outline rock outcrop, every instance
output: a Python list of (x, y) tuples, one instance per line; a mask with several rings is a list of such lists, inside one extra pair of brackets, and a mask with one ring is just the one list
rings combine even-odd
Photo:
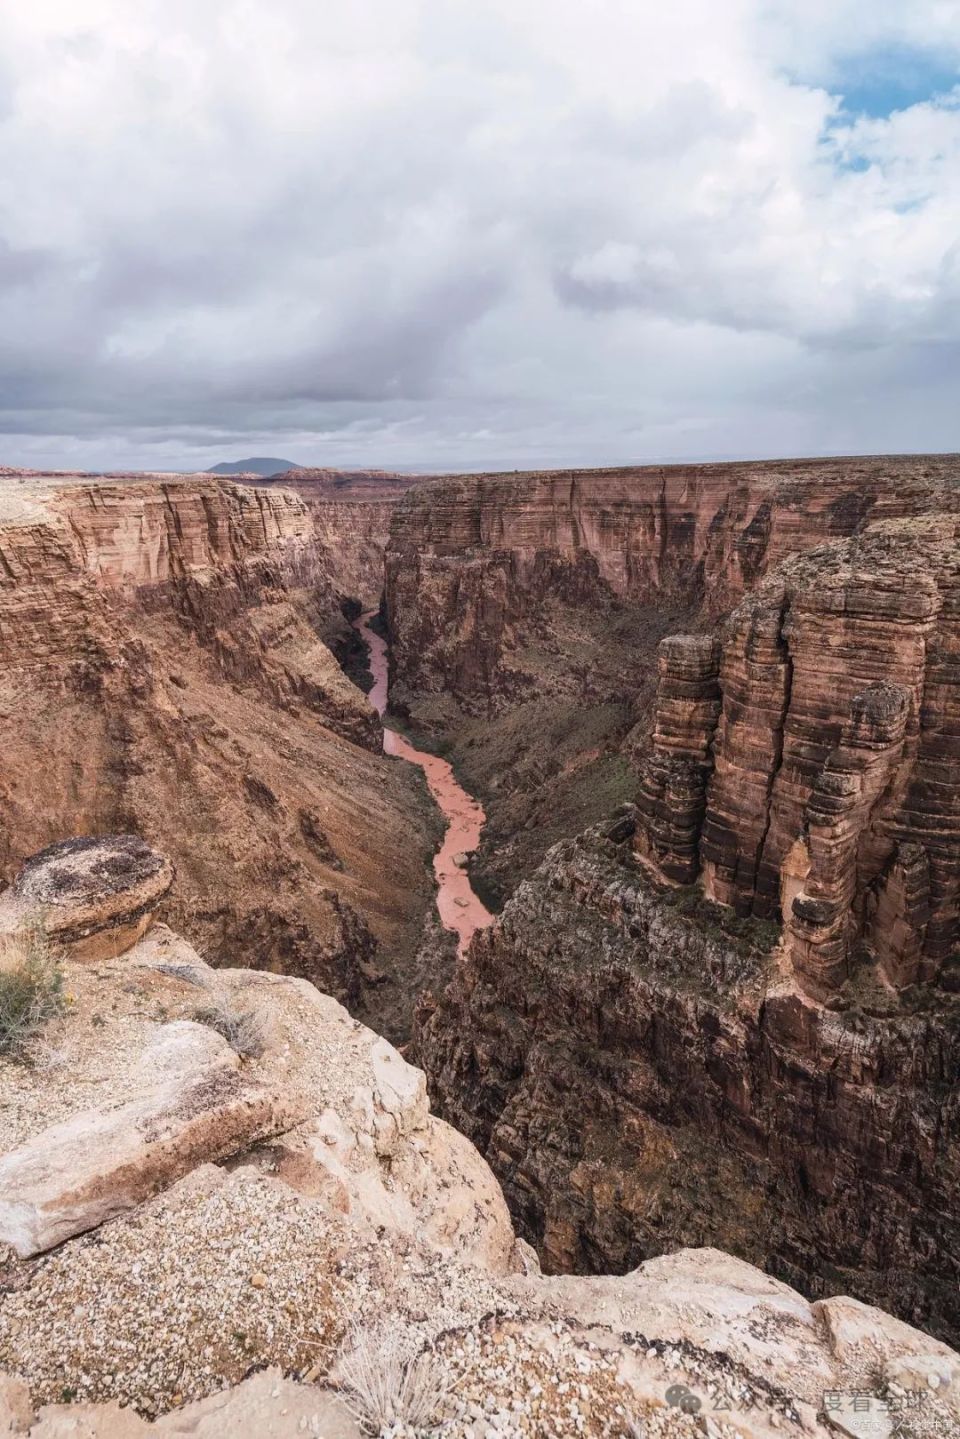
[[(938, 980), (954, 986), (960, 920), (960, 519), (945, 515), (869, 526), (861, 536), (783, 563), (733, 614), (728, 625), (719, 677), (718, 703), (689, 701), (677, 719), (676, 689), (689, 681), (671, 655), (690, 640), (665, 641), (652, 746), (641, 787), (637, 847), (670, 881), (691, 882), (702, 872), (704, 894), (746, 915), (785, 922), (790, 962), (808, 993), (822, 1000), (836, 994), (869, 960), (893, 990)], [(673, 744), (683, 752), (682, 772), (665, 757)]]
[(706, 807), (706, 784), (712, 765), (712, 744), (720, 708), (720, 692), (718, 683), (719, 647), (713, 637), (676, 635), (662, 641), (659, 650), (658, 679), (651, 752), (641, 774), (637, 803), (640, 819), (636, 829), (638, 853), (650, 855), (663, 875), (680, 884), (690, 883), (699, 873), (698, 843)]
[(19, 1061), (0, 1059), (0, 1244), (13, 1242), (21, 1257), (0, 1253), (0, 1431), (40, 1439), (172, 1439), (175, 1435), (348, 1439), (382, 1429), (372, 1391), (397, 1395), (404, 1433), (442, 1432), (452, 1439), (656, 1435), (663, 1439), (832, 1439), (859, 1414), (909, 1413), (919, 1439), (935, 1439), (960, 1423), (960, 1356), (931, 1337), (850, 1298), (807, 1300), (786, 1285), (714, 1249), (689, 1249), (657, 1259), (622, 1277), (544, 1278), (527, 1246), (516, 1240), (500, 1188), (476, 1149), (428, 1110), (424, 1075), (309, 983), (252, 969), (215, 971), (163, 924), (154, 924), (124, 956), (95, 963), (66, 958), (63, 973), (72, 1001)]
[[(658, 643), (671, 634), (703, 635), (743, 602), (739, 658), (726, 646), (721, 684), (732, 715), (737, 687), (752, 714), (748, 764), (739, 766), (746, 791), (731, 802), (752, 807), (754, 832), (743, 844), (778, 845), (775, 829), (765, 837), (766, 781), (777, 768), (791, 667), (773, 593), (751, 608), (751, 598), (767, 576), (793, 557), (885, 525), (891, 534), (926, 517), (930, 529), (955, 522), (960, 506), (960, 463), (953, 457), (898, 457), (457, 477), (417, 486), (396, 507), (386, 559), (386, 607), (392, 642), (393, 704), (446, 748), (487, 811), (490, 826), (477, 877), (500, 899), (535, 868), (552, 842), (602, 818), (617, 801), (632, 798), (648, 748)], [(657, 774), (647, 770), (642, 787), (651, 808), (688, 813), (678, 827), (689, 830), (701, 808), (699, 775), (665, 768), (663, 754)], [(844, 620), (839, 610), (803, 619), (807, 665)], [(892, 615), (906, 600), (884, 590), (884, 578), (874, 573), (860, 587)], [(777, 908), (776, 875), (766, 867), (757, 881)], [(722, 824), (723, 763), (712, 785), (717, 822)], [(948, 664), (937, 692), (930, 697), (940, 707), (952, 681)], [(809, 713), (809, 732), (821, 734), (824, 714)], [(859, 615), (863, 634), (884, 617)], [(787, 753), (782, 781), (802, 761)], [(915, 603), (922, 608), (929, 582), (921, 578)], [(736, 720), (746, 744), (749, 715)], [(900, 682), (880, 664), (878, 678)], [(692, 839), (679, 833), (675, 840), (689, 851)], [(836, 601), (842, 604), (842, 586), (829, 585)], [(847, 705), (855, 693), (843, 685), (840, 692)], [(918, 609), (915, 639), (924, 631)], [(828, 675), (837, 656), (827, 651)]]
[(23, 922), (39, 915), (46, 935), (58, 950), (68, 952), (73, 959), (98, 960), (121, 955), (141, 938), (152, 923), (156, 909), (171, 887), (175, 873), (167, 860), (136, 835), (110, 835), (61, 841), (29, 859), (0, 900), (0, 932), (13, 931)]
[[(383, 975), (375, 1002), (401, 1035), (406, 1027), (404, 965), (413, 952), (432, 897), (424, 859), (432, 847), (432, 814), (418, 778), (382, 758), (378, 717), (338, 663), (322, 636), (351, 631), (340, 610), (342, 592), (327, 567), (327, 544), (303, 498), (279, 488), (245, 487), (206, 477), (115, 479), (19, 476), (0, 481), (0, 737), (5, 757), (0, 782), (0, 879), (12, 882), (24, 857), (68, 835), (136, 831), (173, 860), (181, 879), (162, 912), (219, 963), (256, 963), (309, 977), (355, 1004), (372, 995), (366, 974)], [(374, 962), (380, 945), (392, 955), (388, 971)]]
[(953, 1201), (960, 1179), (960, 1006), (954, 993), (922, 986), (898, 996), (863, 979), (827, 1008), (806, 994), (792, 961), (779, 945), (780, 926), (711, 902), (693, 885), (658, 883), (650, 859), (634, 856), (632, 832), (641, 814), (629, 811), (580, 838), (555, 846), (534, 878), (522, 883), (493, 927), (477, 936), (446, 989), (423, 1002), (417, 1048), (439, 1111), (473, 1140), (497, 1173), (522, 1231), (552, 1272), (622, 1270), (678, 1245), (713, 1244), (760, 1265), (811, 1295), (824, 1295), (837, 1286), (949, 1338), (960, 1333), (955, 1279), (960, 1270), (960, 1230)]

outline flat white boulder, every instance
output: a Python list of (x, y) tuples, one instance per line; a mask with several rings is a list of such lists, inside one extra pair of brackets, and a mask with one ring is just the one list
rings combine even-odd
[(306, 1112), (285, 1089), (248, 1080), (241, 1074), (239, 1058), (220, 1035), (200, 1024), (182, 1021), (159, 1028), (155, 1042), (143, 1057), (143, 1065), (157, 1080), (143, 1094), (117, 1107), (87, 1110), (49, 1127), (0, 1158), (0, 1241), (8, 1244), (23, 1258), (31, 1257), (144, 1202), (201, 1163), (223, 1157), (298, 1123)]

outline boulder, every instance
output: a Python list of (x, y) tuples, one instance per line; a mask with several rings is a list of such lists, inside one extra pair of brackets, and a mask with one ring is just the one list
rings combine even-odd
[(0, 1158), (0, 1239), (23, 1257), (33, 1256), (138, 1205), (204, 1161), (214, 1160), (299, 1123), (306, 1110), (281, 1088), (246, 1081), (239, 1073), (240, 1058), (219, 1034), (198, 1024), (184, 1021), (162, 1027), (142, 1063), (155, 1083), (130, 1102), (116, 1106), (116, 1095), (106, 1099), (103, 1108), (84, 1111), (46, 1129)]
[(114, 957), (130, 949), (150, 927), (156, 908), (171, 887), (175, 871), (168, 861), (137, 835), (122, 834), (69, 839), (48, 847), (27, 860), (0, 904), (0, 930), (15, 929), (29, 918), (39, 918), (50, 940), (71, 958), (94, 962)]

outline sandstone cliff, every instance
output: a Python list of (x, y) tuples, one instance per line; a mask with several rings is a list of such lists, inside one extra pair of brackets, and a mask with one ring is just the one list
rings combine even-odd
[(495, 707), (510, 691), (510, 668), (522, 668), (522, 655), (516, 656), (518, 629), (550, 598), (573, 604), (610, 597), (697, 605), (713, 616), (723, 615), (772, 565), (830, 539), (849, 536), (870, 520), (902, 518), (959, 507), (960, 462), (950, 456), (882, 459), (805, 461), (453, 477), (419, 486), (397, 507), (387, 555), (387, 602), (397, 683), (413, 690), (442, 690)]
[[(915, 1439), (942, 1439), (960, 1423), (960, 1356), (921, 1332), (846, 1297), (809, 1303), (791, 1288), (714, 1249), (687, 1250), (650, 1262), (625, 1277), (543, 1278), (525, 1245), (516, 1242), (495, 1177), (465, 1139), (428, 1112), (423, 1075), (330, 999), (300, 980), (249, 970), (214, 970), (167, 927), (154, 923), (132, 946), (123, 915), (143, 904), (148, 854), (132, 836), (62, 847), (32, 863), (20, 894), (44, 881), (65, 914), (82, 915), (99, 935), (98, 957), (63, 961), (68, 1002), (18, 1058), (0, 1057), (0, 1366), (0, 1433), (43, 1439), (148, 1439), (179, 1435), (239, 1439), (358, 1439), (361, 1431), (471, 1439), (657, 1436), (666, 1439), (820, 1439), (853, 1434), (863, 1407), (890, 1434), (893, 1414), (904, 1416)], [(371, 1408), (371, 1390), (391, 1391), (390, 1373), (410, 1423), (382, 1427)], [(409, 1410), (411, 1390), (423, 1401), (416, 1422)]]
[(355, 599), (363, 610), (379, 607), (382, 595), (384, 562), (393, 510), (408, 490), (420, 481), (417, 476), (374, 470), (336, 470), (300, 467), (255, 483), (267, 488), (281, 487), (300, 496), (312, 511), (314, 533), (323, 555), (323, 566), (341, 595)]
[(791, 556), (860, 532), (868, 523), (959, 511), (960, 464), (951, 457), (886, 458), (453, 477), (413, 489), (397, 507), (386, 557), (386, 604), (392, 642), (393, 704), (448, 753), (487, 809), (489, 825), (477, 875), (493, 900), (503, 899), (555, 841), (597, 820), (636, 792), (636, 760), (647, 751), (659, 641), (672, 633), (708, 632), (767, 572)]
[(254, 963), (314, 978), (339, 995), (358, 1001), (374, 981), (393, 982), (375, 965), (378, 948), (387, 946), (397, 970), (412, 951), (431, 897), (426, 868), (434, 821), (416, 777), (382, 759), (378, 719), (320, 637), (348, 627), (340, 612), (341, 592), (326, 567), (327, 548), (304, 501), (282, 489), (249, 488), (202, 477), (93, 482), (84, 477), (9, 476), (0, 496), (0, 727), (5, 757), (0, 782), (0, 876), (9, 879), (23, 856), (64, 835), (138, 829), (171, 854), (182, 878), (167, 907), (169, 917), (218, 962)]
[(694, 889), (658, 886), (632, 855), (634, 813), (552, 849), (536, 876), (522, 884), (493, 928), (478, 935), (447, 989), (424, 1004), (417, 1052), (439, 1111), (476, 1143), (497, 1173), (521, 1229), (553, 1272), (621, 1270), (678, 1245), (712, 1244), (744, 1257), (814, 1296), (837, 1286), (946, 1336), (959, 1333), (960, 1228), (954, 1200), (960, 1181), (960, 1007), (956, 995), (924, 989), (894, 1004), (889, 995), (853, 994), (830, 1010), (805, 995), (777, 947), (778, 927), (713, 906)]
[[(651, 663), (648, 741), (639, 747), (635, 803), (613, 822), (550, 850), (539, 872), (518, 887), (495, 927), (477, 939), (449, 987), (423, 1004), (419, 1051), (441, 1111), (475, 1140), (497, 1171), (524, 1231), (554, 1270), (622, 1268), (679, 1243), (716, 1243), (817, 1294), (836, 1282), (951, 1336), (960, 1332), (956, 1293), (960, 1240), (951, 1197), (960, 1181), (956, 1087), (960, 1067), (960, 628), (957, 488), (912, 486), (907, 466), (902, 492), (881, 486), (858, 505), (854, 534), (757, 567), (752, 586), (717, 632), (704, 619), (717, 599), (702, 572), (693, 629), (663, 638)], [(814, 538), (820, 515), (847, 515), (830, 495), (805, 500)]]

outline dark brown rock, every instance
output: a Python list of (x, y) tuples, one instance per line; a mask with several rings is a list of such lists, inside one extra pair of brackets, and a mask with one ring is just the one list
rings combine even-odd
[(38, 923), (55, 948), (75, 959), (97, 961), (116, 957), (132, 947), (150, 927), (157, 907), (171, 887), (175, 873), (167, 860), (138, 836), (127, 834), (68, 839), (53, 845), (26, 861), (0, 905), (0, 924), (26, 918)]
[(447, 988), (424, 1010), (417, 1055), (428, 1071), (435, 1105), (479, 1146), (494, 1168), (523, 1231), (550, 1271), (625, 1271), (646, 1257), (689, 1244), (712, 1244), (750, 1260), (816, 1297), (838, 1288), (954, 1339), (959, 1332), (960, 1221), (954, 1200), (960, 1180), (960, 998), (938, 993), (937, 1002), (870, 1007), (868, 1000), (831, 1011), (805, 995), (777, 966), (776, 927), (653, 885), (626, 843), (616, 846), (598, 830), (552, 849), (538, 874), (519, 889), (493, 928), (477, 936)]

